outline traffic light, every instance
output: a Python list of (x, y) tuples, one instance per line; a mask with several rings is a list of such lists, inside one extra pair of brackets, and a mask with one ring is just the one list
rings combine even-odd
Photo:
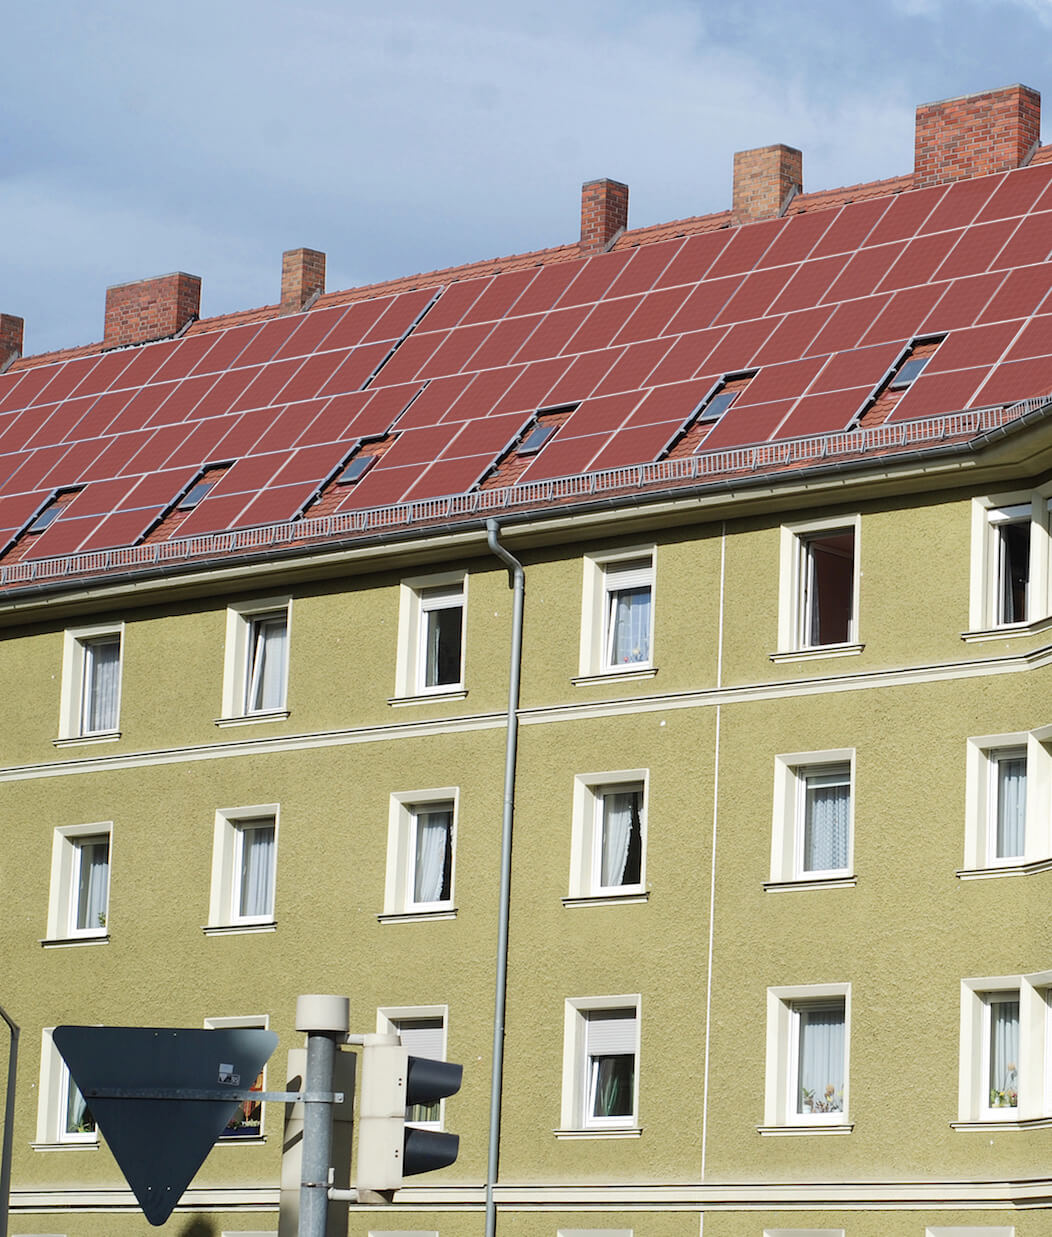
[(357, 1125), (357, 1189), (379, 1192), (400, 1188), (404, 1177), (448, 1166), (457, 1159), (460, 1136), (407, 1124), (407, 1111), (415, 1107), (432, 1105), (457, 1092), (462, 1084), (462, 1065), (411, 1056), (396, 1035), (366, 1035), (363, 1052), (361, 1092)]

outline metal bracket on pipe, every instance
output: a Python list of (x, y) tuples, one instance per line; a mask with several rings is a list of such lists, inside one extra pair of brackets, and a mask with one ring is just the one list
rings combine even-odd
[(344, 1092), (309, 1092), (259, 1091), (236, 1088), (220, 1090), (190, 1088), (184, 1089), (159, 1090), (154, 1088), (90, 1088), (83, 1093), (85, 1098), (109, 1098), (151, 1100), (239, 1101), (298, 1103), (343, 1103)]

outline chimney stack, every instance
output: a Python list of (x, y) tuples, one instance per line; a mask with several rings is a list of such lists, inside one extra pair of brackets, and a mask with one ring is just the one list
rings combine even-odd
[(604, 252), (615, 238), (627, 227), (629, 190), (627, 185), (611, 179), (603, 178), (584, 183), (582, 187), (581, 204), (581, 227), (579, 247), (582, 254), (591, 254)]
[(282, 315), (299, 312), (325, 291), (326, 254), (306, 247), (283, 252), (280, 311)]
[(914, 188), (919, 188), (995, 173), (1025, 166), (1040, 143), (1040, 93), (1028, 87), (1016, 84), (1001, 89), (943, 100), (920, 106), (916, 112)]
[(780, 144), (735, 153), (733, 165), (733, 183), (732, 214), (735, 225), (777, 218), (783, 215), (793, 196), (802, 191), (802, 151)]
[(0, 375), (14, 362), (21, 357), (23, 349), (23, 342), (24, 322), (22, 318), (12, 315), (0, 313)]
[(144, 343), (173, 336), (199, 315), (201, 282), (199, 277), (181, 272), (112, 286), (106, 292), (104, 347)]

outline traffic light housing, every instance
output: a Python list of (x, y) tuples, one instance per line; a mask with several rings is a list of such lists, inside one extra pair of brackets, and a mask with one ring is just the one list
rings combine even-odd
[(357, 1125), (357, 1188), (381, 1193), (399, 1188), (405, 1177), (446, 1167), (457, 1159), (460, 1136), (441, 1131), (417, 1127), (405, 1121), (408, 1107), (433, 1104), (459, 1091), (463, 1072), (462, 1065), (411, 1056), (396, 1035), (366, 1035), (363, 1051), (361, 1092)]

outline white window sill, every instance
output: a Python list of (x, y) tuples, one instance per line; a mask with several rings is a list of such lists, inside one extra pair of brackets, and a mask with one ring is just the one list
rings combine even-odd
[(245, 715), (217, 718), (213, 724), (221, 728), (287, 720), (290, 715), (289, 709), (278, 709), (259, 712)]
[(1047, 617), (1022, 623), (1005, 624), (990, 628), (965, 631), (961, 633), (961, 639), (968, 643), (1017, 638), (1042, 633), (1052, 628), (1052, 617)]
[(843, 1135), (852, 1133), (855, 1123), (815, 1123), (813, 1124), (803, 1124), (764, 1126), (757, 1126), (758, 1133), (765, 1136)]
[(561, 898), (563, 906), (568, 908), (579, 907), (593, 907), (613, 905), (639, 904), (648, 902), (649, 896), (649, 890), (634, 890), (630, 892), (569, 896)]
[(255, 1135), (234, 1135), (228, 1136), (220, 1135), (212, 1146), (218, 1147), (223, 1146), (258, 1146), (266, 1144), (267, 1138), (265, 1134)]
[(39, 940), (43, 948), (62, 948), (106, 944), (110, 944), (110, 937), (107, 931), (94, 934), (85, 934), (77, 937), (47, 938)]
[(401, 695), (388, 698), (387, 702), (390, 707), (401, 707), (418, 705), (435, 702), (457, 702), (466, 699), (468, 692), (462, 685), (452, 685), (447, 688), (432, 690), (413, 695)]
[(117, 730), (78, 735), (60, 737), (53, 740), (53, 746), (59, 749), (86, 746), (119, 740), (122, 732)]
[(979, 1132), (983, 1133), (1048, 1128), (1052, 1128), (1052, 1117), (1044, 1117), (1019, 1119), (1014, 1117), (996, 1118), (951, 1122), (949, 1127), (958, 1132)]
[(644, 663), (626, 665), (624, 668), (609, 668), (599, 672), (579, 675), (571, 678), (571, 685), (576, 686), (585, 686), (609, 684), (621, 681), (635, 681), (655, 678), (657, 672), (657, 668)]
[(63, 1142), (31, 1142), (30, 1147), (35, 1151), (43, 1152), (62, 1151), (98, 1151), (100, 1146), (99, 1140), (90, 1140)]
[(776, 664), (814, 660), (826, 658), (851, 656), (860, 654), (865, 649), (865, 643), (845, 643), (824, 645), (776, 652), (769, 654), (769, 660)]
[(424, 922), (456, 919), (458, 909), (454, 906), (439, 909), (415, 911), (409, 910), (398, 912), (385, 912), (377, 914), (377, 920), (381, 923), (401, 923)]
[(851, 873), (837, 876), (821, 877), (812, 877), (784, 880), (773, 880), (764, 882), (763, 887), (766, 892), (783, 892), (855, 887), (857, 883), (857, 877)]
[(631, 1127), (587, 1128), (559, 1128), (552, 1131), (557, 1139), (623, 1139), (640, 1138), (643, 1128), (636, 1126)]
[(277, 924), (275, 920), (269, 921), (220, 925), (203, 925), (202, 930), (206, 936), (221, 936), (252, 933), (275, 932)]
[(1052, 870), (1052, 857), (1043, 859), (1014, 861), (995, 866), (988, 866), (980, 868), (968, 868), (957, 870), (955, 875), (962, 880), (970, 880), (1000, 877), (1024, 876)]

